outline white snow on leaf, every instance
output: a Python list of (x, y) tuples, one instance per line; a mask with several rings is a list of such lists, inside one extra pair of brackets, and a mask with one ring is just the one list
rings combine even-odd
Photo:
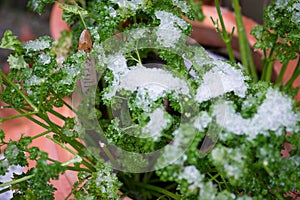
[(178, 177), (179, 180), (185, 179), (188, 182), (189, 186), (190, 187), (188, 187), (190, 191), (196, 190), (197, 188), (201, 188), (202, 184), (203, 185), (202, 181), (204, 177), (205, 176), (201, 175), (197, 168), (193, 165), (189, 165), (191, 166), (186, 166), (183, 171)]
[(197, 90), (196, 99), (199, 103), (219, 96), (232, 91), (238, 96), (242, 98), (245, 96), (247, 90), (247, 86), (245, 82), (245, 78), (240, 70), (236, 69), (230, 65), (226, 63), (219, 60), (212, 61), (217, 65), (203, 75), (203, 80), (200, 86)]
[(158, 38), (158, 40), (161, 44), (162, 46), (167, 47), (175, 47), (176, 42), (177, 42), (182, 35), (181, 31), (178, 27), (174, 26), (176, 25), (180, 27), (185, 30), (188, 27), (186, 22), (182, 19), (176, 16), (171, 13), (163, 11), (155, 11), (155, 16), (160, 20), (160, 24), (156, 33)]
[(178, 0), (172, 0), (172, 1), (174, 5), (179, 7), (180, 8), (182, 12), (186, 13), (189, 12), (190, 8), (191, 9), (189, 5), (187, 5), (186, 1)]
[(46, 49), (51, 47), (51, 45), (50, 41), (46, 41), (32, 40), (33, 41), (29, 41), (23, 44), (25, 45), (23, 47), (28, 51), (32, 50), (34, 51), (38, 51)]
[(204, 111), (200, 113), (200, 116), (195, 119), (194, 124), (193, 124), (195, 128), (196, 128), (200, 131), (201, 131), (208, 126), (208, 124), (212, 121), (212, 117), (208, 115), (208, 113)]
[(148, 137), (152, 137), (154, 141), (156, 141), (160, 138), (161, 134), (161, 133), (167, 126), (170, 121), (171, 120), (167, 118), (167, 114), (164, 110), (163, 108), (156, 108), (150, 115), (150, 120), (147, 124), (147, 125), (142, 128), (142, 134), (138, 137), (143, 138)]
[(217, 123), (223, 127), (227, 131), (238, 135), (242, 135), (246, 134), (250, 140), (254, 139), (258, 134), (269, 136), (269, 130), (274, 131), (278, 134), (282, 133), (281, 131), (283, 127), (286, 127), (287, 131), (295, 131), (297, 123), (300, 121), (299, 115), (292, 111), (292, 100), (275, 89), (270, 88), (267, 92), (266, 97), (262, 104), (258, 107), (257, 112), (252, 118), (244, 119), (240, 114), (235, 112), (231, 102), (226, 101), (226, 102), (215, 105), (213, 113), (216, 117)]
[(124, 8), (128, 8), (133, 10), (137, 10), (140, 5), (145, 1), (143, 0), (129, 0), (131, 1), (127, 0), (110, 0), (114, 3), (118, 4), (119, 7)]
[(38, 59), (38, 63), (39, 62), (45, 65), (49, 64), (51, 61), (51, 57), (49, 55), (42, 53), (44, 54), (40, 54)]
[(173, 91), (178, 94), (182, 94), (189, 95), (189, 89), (187, 83), (183, 80), (173, 76), (172, 74), (162, 69), (152, 68), (148, 68), (141, 66), (130, 69), (127, 73), (120, 77), (120, 85), (117, 87), (120, 89), (125, 89), (125, 90), (142, 92), (146, 90), (148, 95), (150, 99), (154, 101), (165, 94), (165, 92), (169, 91)]

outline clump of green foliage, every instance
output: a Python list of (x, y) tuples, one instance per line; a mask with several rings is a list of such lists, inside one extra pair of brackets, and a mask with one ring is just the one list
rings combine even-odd
[[(289, 62), (299, 57), (300, 0), (285, 1), (275, 0), (265, 11), (265, 24), (254, 28), (252, 34), (258, 39), (255, 48), (263, 50), (264, 54), (263, 62), (264, 68), (261, 80), (257, 80), (250, 66), (252, 61), (245, 59), (244, 68), (234, 62), (234, 57), (229, 61), (217, 61), (210, 58), (202, 47), (186, 45), (186, 36), (192, 32), (192, 26), (181, 18), (182, 14), (192, 20), (203, 20), (200, 4), (193, 1), (169, 0), (133, 0), (124, 2), (115, 0), (97, 1), (64, 1), (61, 7), (64, 11), (63, 18), (72, 28), (71, 34), (66, 32), (59, 41), (72, 37), (72, 47), (62, 63), (57, 62), (58, 54), (57, 49), (63, 45), (46, 36), (22, 44), (10, 30), (6, 31), (0, 43), (0, 47), (13, 51), (8, 58), (10, 74), (0, 71), (0, 100), (7, 104), (2, 109), (14, 109), (20, 114), (0, 119), (1, 123), (24, 116), (47, 130), (32, 137), (22, 137), (19, 141), (5, 141), (5, 132), (0, 129), (0, 145), (4, 147), (4, 157), (0, 162), (0, 175), (4, 175), (10, 165), (28, 166), (28, 160), (36, 161), (36, 166), (20, 175), (15, 175), (13, 181), (0, 184), (0, 188), (8, 185), (15, 192), (12, 199), (54, 199), (53, 193), (56, 189), (49, 182), (69, 170), (78, 172), (78, 180), (67, 198), (84, 199), (120, 199), (123, 195), (137, 199), (283, 199), (289, 191), (300, 190), (299, 176), (300, 114), (293, 97), (299, 89), (292, 88), (292, 84), (299, 75), (299, 61), (291, 79), (284, 86), (282, 78)], [(91, 65), (101, 76), (94, 93), (87, 93), (76, 110), (64, 100), (64, 96), (71, 96), (77, 88), (77, 83), (84, 78), (86, 67)], [(48, 153), (29, 145), (38, 138), (48, 139), (59, 145), (75, 158), (63, 163), (49, 157)], [(91, 52), (77, 50), (79, 37), (84, 28), (90, 32), (93, 45)], [(56, 1), (30, 0), (28, 5), (32, 10), (42, 13), (46, 5)], [(273, 63), (277, 60), (283, 64), (283, 68), (275, 84), (270, 82)], [(169, 88), (163, 88), (163, 92), (152, 91), (142, 85), (149, 76), (153, 83), (165, 84)], [(213, 86), (211, 80), (217, 77), (221, 80), (222, 92), (210, 93), (205, 89)], [(65, 105), (77, 114), (77, 118), (66, 117), (54, 110)], [(148, 57), (158, 62), (159, 68), (146, 68)], [(49, 118), (49, 113), (65, 121), (62, 127)], [(230, 35), (225, 36), (218, 28), (219, 33), (225, 41), (230, 52)], [(159, 156), (149, 160), (148, 153), (160, 151)], [(241, 49), (242, 55), (251, 57), (246, 47)], [(136, 82), (142, 83), (139, 87), (131, 88)], [(238, 31), (242, 30), (243, 24), (238, 23)], [(234, 8), (238, 8), (238, 1), (234, 0)], [(287, 151), (286, 143), (294, 147)], [(123, 148), (127, 153), (118, 153)], [(237, 18), (241, 17), (236, 9)], [(84, 139), (84, 144), (78, 140)], [(217, 21), (213, 20), (217, 28)]]

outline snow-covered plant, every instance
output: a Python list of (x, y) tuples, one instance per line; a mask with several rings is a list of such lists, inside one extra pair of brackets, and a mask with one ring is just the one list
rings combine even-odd
[[(14, 199), (53, 199), (54, 187), (48, 182), (69, 170), (78, 172), (77, 179), (67, 199), (119, 199), (125, 196), (136, 199), (282, 199), (300, 190), (299, 173), (300, 165), (299, 148), (300, 114), (293, 96), (296, 92), (291, 83), (283, 88), (281, 79), (276, 85), (269, 81), (269, 69), (263, 75), (263, 79), (258, 82), (247, 67), (232, 61), (214, 59), (200, 46), (188, 42), (192, 27), (182, 16), (199, 20), (203, 18), (199, 2), (177, 0), (89, 0), (65, 1), (60, 6), (64, 12), (63, 19), (73, 28), (70, 33), (64, 32), (58, 42), (47, 36), (22, 44), (10, 31), (6, 31), (0, 43), (0, 48), (12, 49), (12, 53), (8, 58), (11, 73), (0, 72), (1, 99), (5, 104), (0, 109), (15, 109), (19, 115), (0, 118), (1, 124), (14, 118), (25, 117), (45, 128), (45, 132), (29, 137), (20, 136), (20, 141), (8, 141), (4, 131), (0, 130), (0, 143), (5, 149), (0, 164), (0, 175), (6, 174), (12, 165), (27, 166), (29, 160), (36, 161), (36, 166), (23, 173), (14, 175), (14, 181), (0, 184), (2, 193), (12, 189)], [(253, 33), (258, 40), (256, 47), (265, 51), (266, 60), (269, 47), (277, 53), (268, 56), (267, 67), (277, 58), (285, 64), (299, 55), (299, 39), (296, 35), (299, 25), (296, 17), (299, 13), (299, 0), (282, 3), (278, 0), (272, 3), (265, 15), (280, 25), (283, 17), (289, 16), (291, 27), (284, 29), (267, 22), (265, 26), (254, 29)], [(75, 158), (63, 163), (48, 157), (48, 153), (30, 145), (35, 139), (43, 137), (58, 144)], [(53, 0), (30, 0), (29, 5), (34, 11), (41, 12), (46, 4), (56, 2)], [(73, 118), (64, 116), (54, 108), (67, 106), (77, 115)], [(65, 122), (60, 126), (49, 118), (50, 113)], [(70, 49), (62, 49), (68, 40), (73, 40)], [(63, 100), (71, 94), (74, 106)], [(299, 61), (291, 81), (299, 75)], [(276, 44), (278, 38), (283, 38), (288, 43)], [(69, 51), (67, 56), (61, 56), (61, 51)], [(272, 42), (263, 43), (267, 37)], [(290, 12), (278, 17), (285, 10)], [(278, 53), (285, 48), (286, 52)]]

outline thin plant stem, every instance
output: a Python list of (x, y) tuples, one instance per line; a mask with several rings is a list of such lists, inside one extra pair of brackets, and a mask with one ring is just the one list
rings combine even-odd
[(65, 145), (61, 143), (55, 139), (49, 136), (46, 136), (46, 138), (57, 144), (61, 147), (69, 152), (75, 156), (79, 156), (78, 155), (76, 152), (69, 148)]
[(281, 86), (279, 85), (283, 85), (283, 77), (286, 71), (287, 67), (289, 63), (289, 62), (290, 61), (286, 62), (282, 65), (281, 71), (280, 69), (280, 73), (276, 80), (276, 85)]
[(11, 116), (5, 118), (1, 118), (1, 122), (7, 121), (13, 119), (24, 117), (36, 114), (36, 112), (31, 112), (25, 113), (25, 112), (17, 115)]
[(234, 12), (236, 17), (236, 21), (238, 33), (239, 46), (240, 48), (241, 58), (243, 66), (245, 66), (247, 71), (252, 77), (254, 81), (257, 81), (258, 79), (256, 68), (255, 68), (253, 60), (251, 51), (247, 37), (245, 32), (245, 28), (243, 23), (242, 16), (240, 9), (239, 0), (233, 0), (233, 4)]
[[(48, 136), (48, 137), (46, 136), (47, 139), (49, 139), (60, 146), (64, 149), (66, 150), (72, 154), (76, 156), (78, 156), (78, 154), (69, 148), (67, 147), (63, 144), (59, 142), (53, 138), (52, 138)], [(94, 167), (89, 163), (83, 159), (82, 160), (82, 164), (84, 165), (92, 171), (94, 171)], [(72, 144), (71, 146), (75, 148)], [(70, 142), (67, 143), (71, 144)]]
[(7, 182), (0, 184), (0, 188), (3, 187), (4, 187), (16, 184), (30, 179), (36, 175), (34, 174), (30, 175), (29, 175), (15, 180)]
[(139, 186), (143, 188), (151, 190), (159, 193), (162, 194), (166, 195), (176, 200), (180, 200), (181, 198), (177, 195), (171, 192), (160, 187), (158, 187), (156, 186), (143, 183), (135, 183)]
[(215, 21), (211, 16), (211, 19), (215, 26), (217, 32), (220, 37), (224, 42), (226, 46), (228, 55), (230, 60), (230, 61), (235, 62), (235, 59), (233, 51), (231, 44), (231, 42), (235, 28), (234, 26), (232, 29), (231, 34), (229, 34), (227, 33), (224, 21), (222, 15), (219, 2), (218, 0), (215, 0), (215, 3), (219, 19), (221, 24), (222, 30), (223, 31), (220, 31), (218, 23), (218, 21)]
[(33, 108), (33, 112), (38, 112), (38, 109), (34, 103), (22, 92), (16, 84), (7, 77), (5, 73), (0, 70), (0, 76), (2, 76), (8, 84), (9, 84), (23, 97), (26, 102), (28, 102), (29, 105)]
[(32, 137), (30, 138), (33, 140), (48, 134), (52, 132), (51, 129), (50, 129), (46, 131)]
[(274, 61), (273, 57), (274, 55), (274, 48), (272, 48), (268, 57), (263, 67), (263, 70), (261, 80), (262, 80), (270, 82), (271, 80), (272, 72)]

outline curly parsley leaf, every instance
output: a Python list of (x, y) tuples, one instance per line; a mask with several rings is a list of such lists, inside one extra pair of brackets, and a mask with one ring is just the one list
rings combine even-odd
[(13, 35), (12, 31), (8, 30), (6, 30), (3, 36), (3, 37), (0, 42), (0, 48), (8, 49), (11, 50), (19, 52), (23, 51), (22, 50), (21, 42), (19, 41), (15, 35)]
[(29, 0), (27, 5), (29, 8), (30, 9), (40, 14), (45, 12), (45, 6), (48, 4), (54, 3), (56, 1), (54, 0)]

